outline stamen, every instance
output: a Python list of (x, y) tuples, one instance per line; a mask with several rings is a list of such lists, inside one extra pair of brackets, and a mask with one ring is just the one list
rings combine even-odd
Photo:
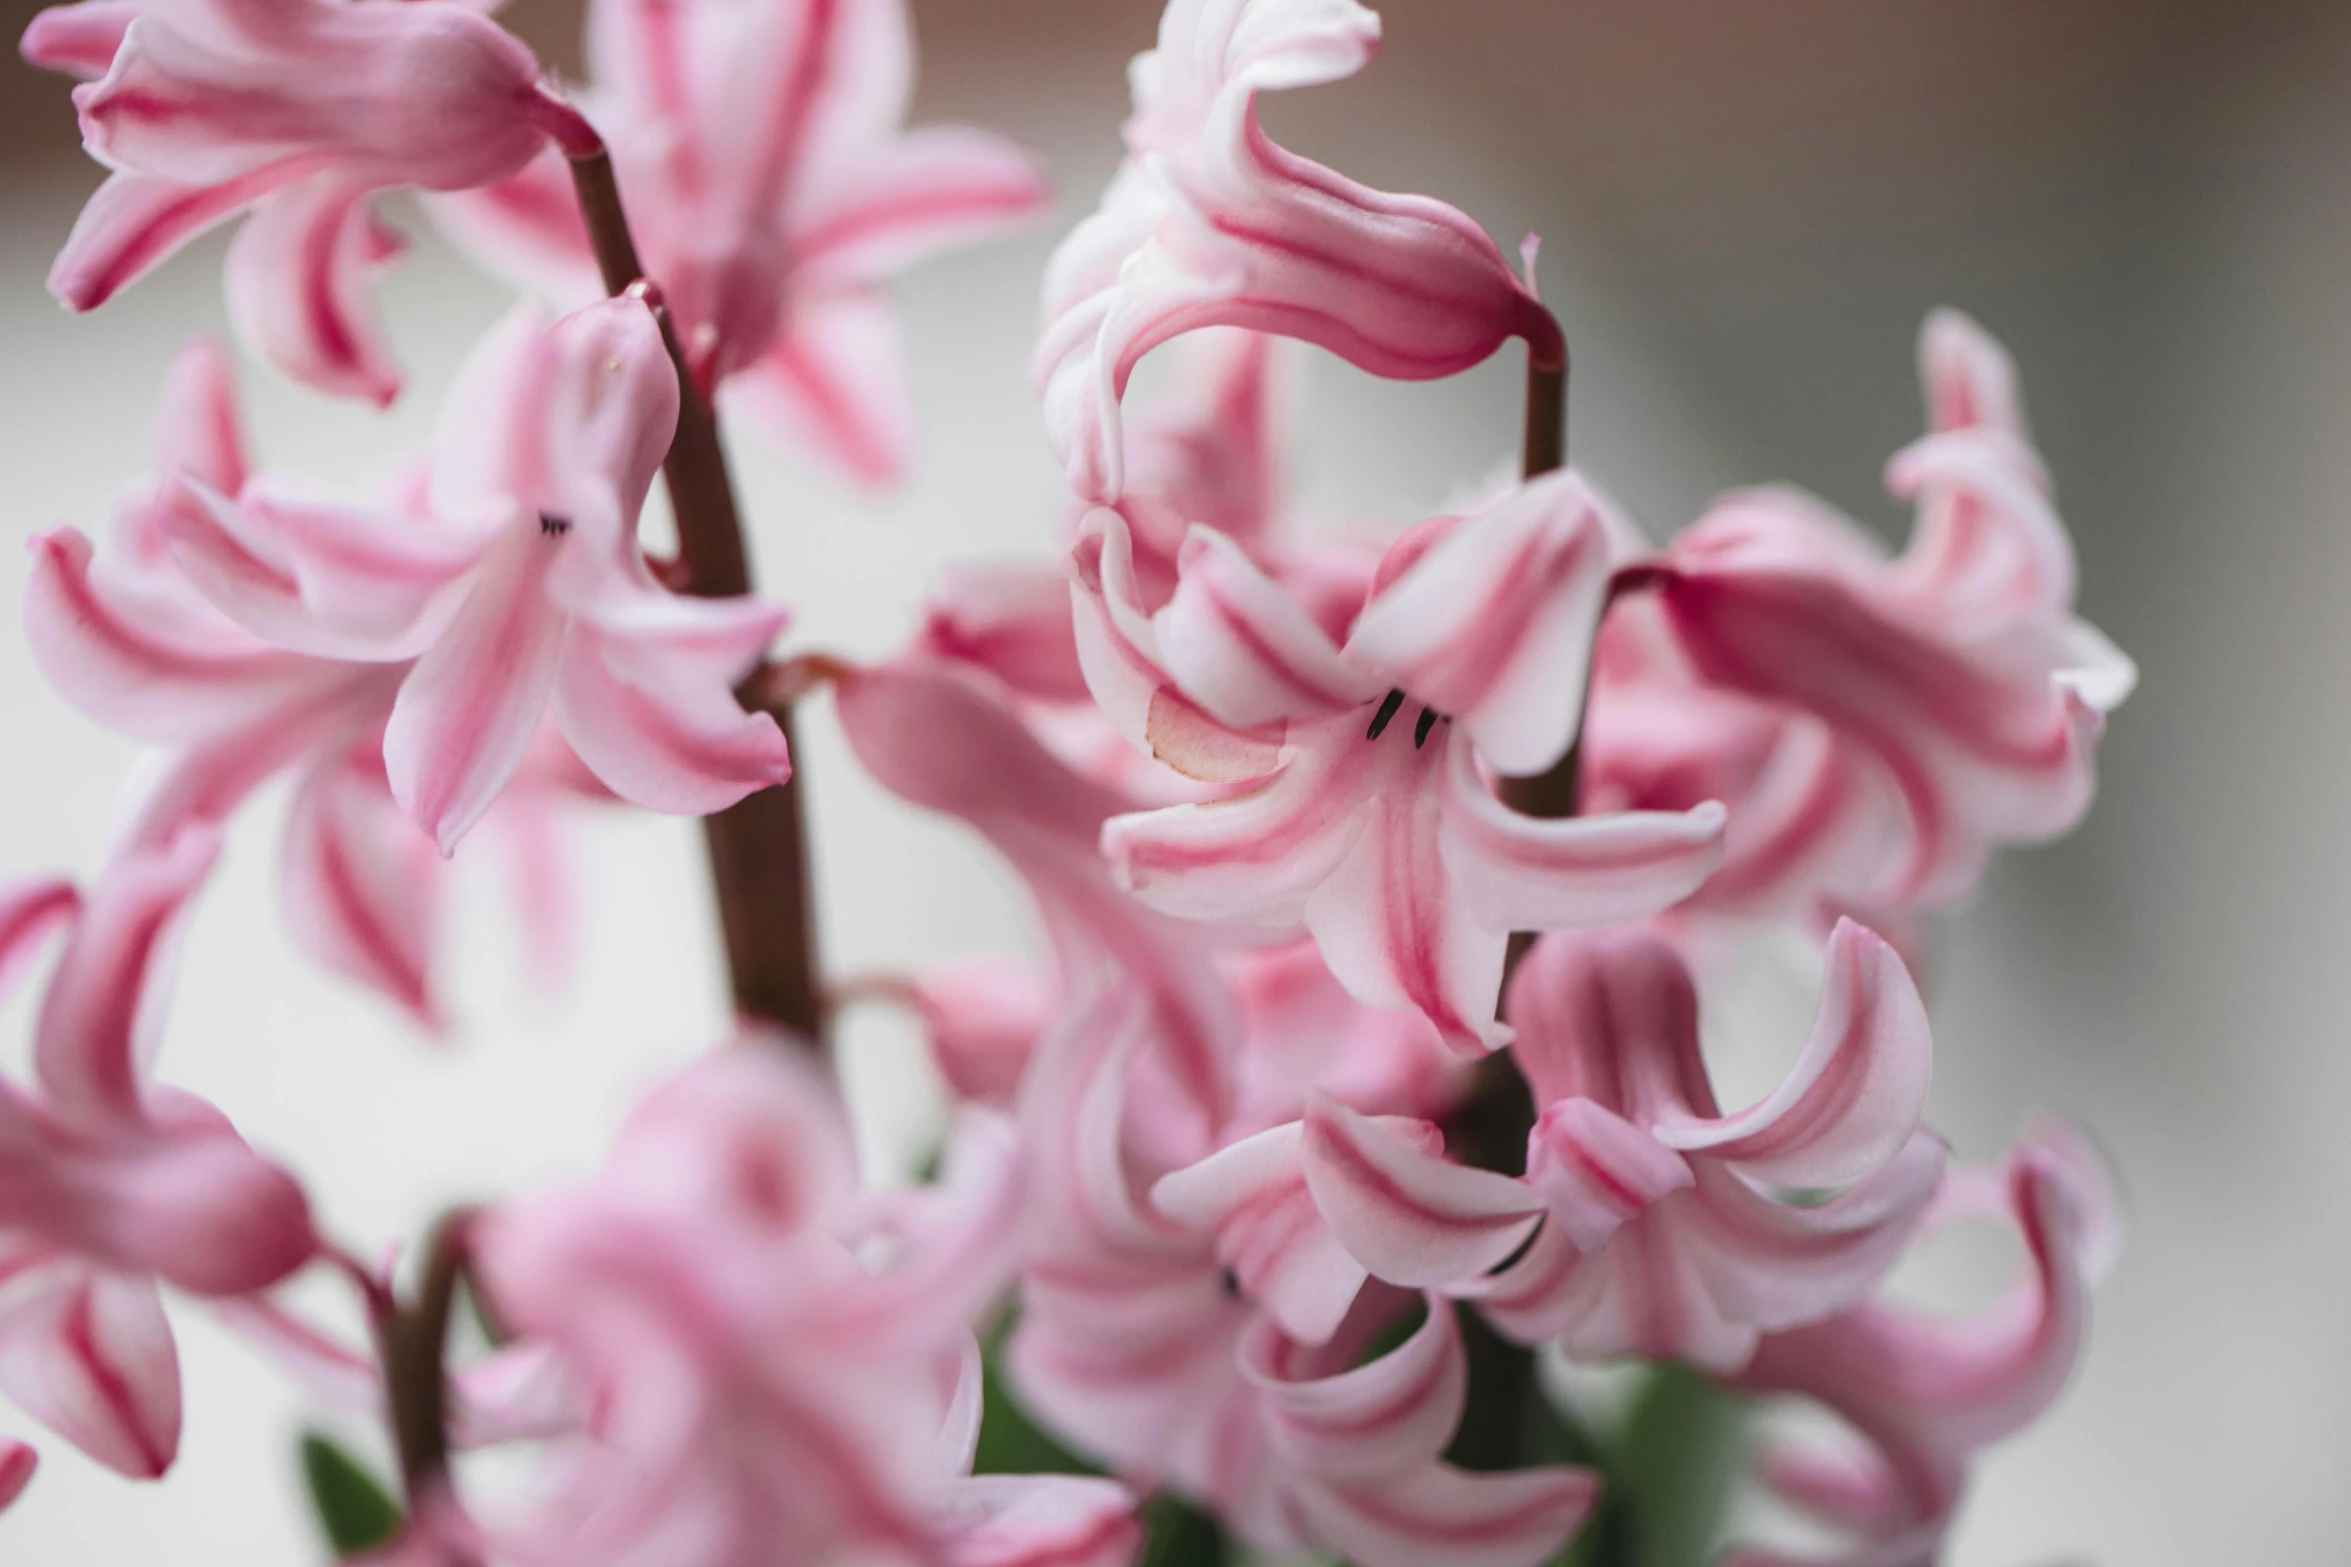
[(1414, 743), (1416, 750), (1423, 747), (1440, 716), (1433, 708), (1423, 707), (1415, 726)]
[(1368, 729), (1367, 740), (1377, 740), (1400, 709), (1405, 699), (1405, 693), (1402, 688), (1393, 688), (1383, 699)]
[(542, 534), (546, 536), (560, 537), (568, 533), (571, 523), (569, 519), (550, 514), (542, 513), (539, 518)]

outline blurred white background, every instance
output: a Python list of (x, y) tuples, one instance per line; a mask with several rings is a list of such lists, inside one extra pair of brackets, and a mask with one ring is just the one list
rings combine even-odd
[[(2102, 1296), (2089, 1361), (2054, 1416), (1987, 1462), (1952, 1555), (1960, 1567), (2095, 1561), (2141, 1567), (2340, 1562), (2351, 1527), (2351, 1372), (2345, 948), (2351, 945), (2351, 725), (2351, 72), (2351, 6), (2286, 0), (1651, 0), (1396, 0), (1384, 59), (1359, 81), (1269, 108), (1277, 134), (1375, 184), (1442, 193), (1506, 240), (1540, 230), (1546, 288), (1575, 342), (1575, 454), (1662, 534), (1725, 485), (1785, 477), (1891, 527), (1877, 465), (1917, 428), (1910, 339), (1930, 304), (1967, 307), (2011, 343), (2082, 554), (2085, 610), (2141, 661), (2145, 681), (2108, 736), (2100, 808), (2072, 841), (2002, 861), (1978, 904), (1952, 923), (1933, 979), (1939, 1055), (1933, 1118), (1966, 1155), (1992, 1156), (2032, 1107), (2081, 1116), (2119, 1159), (2135, 1209), (2129, 1252)], [(276, 802), (242, 825), (189, 948), (164, 1066), (306, 1172), (335, 1231), (366, 1250), (414, 1233), (437, 1207), (587, 1166), (640, 1086), (715, 1036), (723, 1008), (691, 824), (607, 814), (582, 818), (575, 861), (589, 907), (578, 973), (557, 997), (533, 993), (491, 868), (467, 877), (453, 941), (459, 1033), (440, 1048), (290, 952), (273, 895)], [(928, 266), (903, 287), (924, 435), (915, 483), (879, 502), (831, 488), (791, 459), (738, 442), (762, 581), (802, 607), (801, 642), (874, 654), (900, 638), (927, 570), (955, 554), (1046, 549), (1055, 485), (1024, 379), (1039, 264), (1112, 164), (1126, 56), (1150, 39), (1147, 0), (927, 0), (920, 118), (981, 120), (1043, 152), (1064, 194), (1055, 219), (1022, 240)], [(220, 323), (215, 240), (87, 320), (61, 315), (40, 280), (95, 172), (75, 151), (64, 85), (10, 65), (0, 75), (0, 445), (9, 535), (100, 519), (109, 496), (142, 473), (150, 401), (173, 348)], [(296, 1490), (292, 1437), (312, 1411), (195, 1311), (181, 1311), (189, 1416), (181, 1467), (160, 1487), (127, 1487), (48, 1440), (42, 1479), (0, 1526), (0, 1561), (55, 1564), (167, 1561), (277, 1567), (321, 1558)], [(844, 971), (1023, 940), (1016, 893), (967, 840), (878, 796), (817, 714), (805, 737), (830, 964)], [(1514, 363), (1435, 387), (1379, 386), (1323, 361), (1307, 377), (1301, 486), (1321, 511), (1407, 520), (1501, 457), (1516, 427)], [(389, 417), (328, 405), (250, 371), (252, 423), (267, 461), (356, 480), (424, 441), (439, 388), (504, 298), (399, 212), (421, 243), (387, 293), (412, 387)], [(74, 716), (0, 638), (0, 873), (92, 864), (129, 749)], [(902, 1096), (923, 1068), (904, 1036), (869, 1023), (850, 1036), (851, 1072)], [(556, 60), (574, 57), (566, 0), (522, 0), (515, 21)], [(0, 552), (0, 602), (21, 591), (24, 555)], [(20, 1000), (0, 1060), (21, 1060)]]

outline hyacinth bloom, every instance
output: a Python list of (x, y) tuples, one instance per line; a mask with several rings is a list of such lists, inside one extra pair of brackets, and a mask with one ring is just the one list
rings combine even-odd
[[(1392, 1350), (1364, 1361), (1371, 1339), (1413, 1305), (1413, 1297), (1382, 1286), (1333, 1293), (1294, 1271), (1253, 1271), (1244, 1283), (1227, 1270), (1282, 1224), (1251, 1224), (1262, 1212), (1189, 1214), (1205, 1188), (1229, 1185), (1213, 1168), (1206, 1180), (1162, 1179), (1154, 1205), (1137, 1185), (1134, 1124), (1151, 1116), (1156, 1098), (1132, 1072), (1158, 1046), (1151, 1011), (1134, 991), (1112, 986), (1074, 1004), (1041, 1048), (1024, 1097), (1023, 1120), (1034, 1168), (1033, 1248), (1023, 1272), (1023, 1310), (1007, 1361), (1022, 1396), (1071, 1442), (1140, 1482), (1165, 1482), (1209, 1505), (1252, 1548), (1285, 1558), (1321, 1548), (1370, 1567), (1407, 1567), (1432, 1560), (1524, 1567), (1550, 1559), (1583, 1520), (1597, 1488), (1587, 1471), (1542, 1466), (1506, 1474), (1466, 1474), (1439, 1459), (1461, 1418), (1467, 1371), (1450, 1303), (1425, 1300), (1426, 1321)], [(1310, 1311), (1322, 1341), (1308, 1344), (1283, 1330)], [(1282, 1311), (1252, 1299), (1261, 1288)]]
[(1701, 682), (1818, 721), (1785, 737), (1800, 752), (1775, 774), (1779, 795), (1750, 863), (1781, 872), (1835, 863), (1842, 896), (1869, 907), (1945, 903), (1973, 884), (1994, 844), (2044, 841), (2073, 827), (2090, 803), (2102, 716), (2126, 697), (2136, 677), (2128, 659), (2073, 613), (2073, 552), (2024, 429), (2008, 357), (1966, 317), (1939, 311), (1924, 330), (1920, 355), (1934, 429), (1888, 467), (1894, 493), (1917, 502), (1920, 518), (1907, 553), (1889, 561), (1859, 528), (1804, 495), (1776, 490), (1733, 494), (1671, 544), (1650, 576), (1670, 639)]
[(162, 850), (122, 857), (80, 900), (66, 884), (36, 882), (0, 898), (0, 967), (15, 969), (45, 932), (70, 931), (34, 1025), (35, 1091), (0, 1085), (0, 1391), (101, 1463), (135, 1478), (155, 1479), (177, 1453), (181, 1411), (176, 1354), (155, 1288), (159, 1281), (203, 1295), (230, 1296), (265, 1288), (300, 1267), (317, 1247), (302, 1191), (285, 1173), (252, 1153), (211, 1105), (147, 1082), (143, 1013), (160, 990), (180, 913), (213, 864), (216, 839), (196, 830)]
[(1204, 326), (1232, 325), (1301, 338), (1380, 376), (1416, 380), (1448, 376), (1483, 360), (1514, 334), (1557, 363), (1559, 329), (1484, 232), (1458, 210), (1430, 198), (1373, 191), (1276, 145), (1257, 123), (1258, 93), (1339, 81), (1360, 71), (1378, 49), (1379, 19), (1352, 0), (1174, 0), (1163, 14), (1156, 47), (1132, 63), (1133, 113), (1124, 130), (1127, 155), (1096, 210), (1068, 236), (1049, 265), (1034, 373), (1045, 395), (1047, 433), (1077, 495), (1097, 503), (1117, 501), (1126, 482), (1119, 406), (1134, 365), (1154, 347)]
[(943, 1186), (891, 1202), (858, 1201), (844, 1120), (826, 1085), (775, 1040), (752, 1039), (707, 1057), (656, 1091), (634, 1113), (603, 1170), (589, 1182), (499, 1212), (484, 1225), (479, 1254), (496, 1300), (526, 1337), (552, 1346), (588, 1391), (593, 1415), (567, 1455), (557, 1491), (512, 1544), (516, 1558), (584, 1563), (948, 1560), (985, 1564), (1126, 1561), (1137, 1541), (1123, 1491), (1097, 1481), (964, 1481), (978, 1417), (970, 1325), (1004, 1281), (1021, 1192), (1001, 1129), (976, 1128), (958, 1145)]
[[(582, 104), (609, 144), (646, 268), (662, 286), (699, 379), (772, 429), (868, 484), (898, 478), (912, 451), (912, 412), (894, 309), (878, 285), (891, 273), (932, 253), (993, 233), (1041, 209), (1047, 190), (1033, 159), (1001, 138), (965, 127), (902, 128), (912, 77), (912, 46), (903, 0), (593, 0), (586, 43), (595, 89)], [(437, 215), (459, 240), (519, 280), (575, 296), (602, 290), (561, 155), (552, 151), (506, 181), (434, 203)]]
[(1405, 536), (1381, 561), (1372, 591), (1340, 641), (1227, 539), (1204, 527), (1187, 535), (1169, 602), (1145, 613), (1126, 523), (1107, 508), (1092, 514), (1074, 555), (1079, 644), (1090, 685), (1116, 724), (1151, 753), (1196, 776), (1262, 780), (1246, 793), (1113, 820), (1102, 843), (1125, 885), (1156, 906), (1188, 918), (1243, 925), (1305, 926), (1348, 991), (1369, 1005), (1419, 1009), (1454, 1047), (1470, 1054), (1507, 1044), (1510, 1031), (1492, 1018), (1509, 932), (1589, 926), (1654, 912), (1689, 894), (1718, 862), (1721, 807), (1538, 822), (1496, 801), (1481, 763), (1507, 774), (1540, 774), (1564, 753), (1577, 727), (1588, 647), (1614, 565), (1611, 529), (1583, 481), (1566, 472), (1532, 482), (1472, 517), (1440, 519)]
[(76, 311), (99, 306), (200, 232), (241, 212), (253, 215), (230, 249), (226, 277), (231, 310), (248, 342), (293, 376), (327, 391), (388, 403), (400, 379), (371, 308), (372, 277), (401, 247), (373, 213), (372, 197), (386, 188), (465, 189), (503, 178), (523, 166), (553, 134), (575, 142), (584, 128), (543, 82), (537, 61), (521, 43), (471, 7), (434, 0), (90, 0), (41, 13), (26, 31), (22, 50), (35, 65), (92, 78), (74, 91), (87, 148), (113, 172), (84, 211), (50, 275), (51, 291)]
[(478, 351), (449, 407), (431, 481), (431, 516), (390, 517), (259, 480), (176, 521), (178, 560), (216, 606), (265, 643), (337, 668), (397, 666), (382, 746), (387, 777), (401, 808), (448, 853), (520, 770), (546, 715), (593, 774), (623, 798), (678, 814), (713, 811), (789, 775), (784, 739), (770, 716), (743, 712), (731, 693), (783, 625), (783, 611), (758, 599), (686, 600), (656, 583), (637, 540), (637, 516), (676, 422), (677, 385), (651, 314), (633, 299), (592, 306), (550, 327), (528, 308), (512, 315)]
[(2021, 1235), (2030, 1276), (1977, 1317), (1954, 1319), (1876, 1300), (1825, 1322), (1767, 1337), (1736, 1384), (1747, 1391), (1804, 1397), (1836, 1413), (1863, 1441), (1856, 1447), (1784, 1444), (1765, 1450), (1761, 1467), (1765, 1480), (1796, 1507), (1853, 1536), (1852, 1548), (1826, 1560), (1749, 1547), (1725, 1560), (1750, 1567), (1933, 1567), (1961, 1500), (1973, 1454), (2033, 1422), (2061, 1393), (2085, 1340), (2090, 1290), (2110, 1265), (2120, 1240), (2119, 1214), (2103, 1161), (2069, 1128), (2052, 1122), (2030, 1130), (2000, 1171), (1965, 1171), (1938, 1212), (1937, 1222), (1996, 1215)]

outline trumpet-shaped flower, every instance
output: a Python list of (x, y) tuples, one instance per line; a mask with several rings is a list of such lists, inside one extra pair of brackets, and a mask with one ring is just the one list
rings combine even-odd
[(63, 926), (71, 932), (38, 1012), (34, 1051), (36, 1092), (0, 1083), (0, 1392), (103, 1464), (136, 1478), (157, 1478), (176, 1455), (182, 1413), (175, 1348), (156, 1290), (158, 1280), (204, 1295), (234, 1296), (270, 1286), (306, 1261), (317, 1246), (302, 1191), (287, 1175), (252, 1152), (211, 1105), (147, 1082), (150, 1032), (179, 915), (214, 860), (213, 835), (195, 830), (158, 851), (119, 858), (82, 901), (63, 883), (32, 883), (0, 899), (0, 967), (15, 968), (44, 933)]
[(784, 623), (784, 611), (763, 601), (683, 599), (656, 583), (637, 538), (637, 516), (676, 422), (677, 385), (651, 313), (633, 299), (595, 305), (549, 327), (531, 310), (518, 311), (482, 346), (449, 408), (432, 477), (430, 516), (386, 517), (257, 479), (233, 499), (209, 494), (201, 514), (176, 519), (179, 562), (217, 607), (284, 659), (399, 667), (382, 746), (391, 791), (405, 812), (448, 853), (518, 772), (546, 715), (589, 769), (618, 795), (659, 810), (700, 815), (789, 776), (785, 741), (771, 716), (743, 712), (732, 693)]
[(96, 308), (203, 230), (248, 210), (253, 215), (232, 246), (226, 272), (231, 311), (249, 341), (289, 373), (324, 390), (388, 403), (400, 380), (369, 303), (373, 276), (402, 245), (373, 214), (372, 197), (392, 187), (457, 190), (497, 181), (524, 166), (552, 135), (577, 143), (586, 128), (547, 86), (529, 49), (473, 8), (440, 0), (84, 0), (36, 16), (22, 45), (33, 64), (95, 78), (74, 90), (87, 149), (113, 172), (85, 209), (51, 273), (50, 289), (74, 310)]
[(1342, 641), (1220, 534), (1196, 527), (1182, 546), (1176, 590), (1160, 609), (1145, 612), (1127, 524), (1111, 510), (1094, 512), (1074, 555), (1080, 653), (1093, 691), (1121, 729), (1154, 755), (1200, 777), (1259, 780), (1247, 792), (1111, 821), (1103, 845), (1124, 883), (1153, 905), (1188, 918), (1276, 927), (1304, 925), (1349, 993), (1370, 1005), (1419, 1009), (1454, 1047), (1471, 1054), (1507, 1043), (1510, 1031), (1492, 1018), (1509, 932), (1597, 925), (1656, 911), (1689, 894), (1718, 862), (1722, 808), (1536, 821), (1496, 801), (1481, 763), (1507, 774), (1542, 773), (1568, 748), (1578, 723), (1589, 643), (1614, 564), (1611, 529), (1582, 480), (1567, 473), (1535, 481), (1474, 516), (1429, 523), (1392, 547)]
[[(879, 286), (889, 274), (932, 253), (993, 233), (1041, 209), (1047, 191), (1034, 161), (1008, 142), (969, 127), (902, 128), (912, 75), (912, 46), (903, 0), (596, 0), (588, 9), (587, 50), (596, 87), (583, 104), (608, 141), (644, 263), (663, 289), (699, 378), (769, 427), (868, 484), (898, 478), (910, 457), (913, 418), (895, 312)], [(433, 204), (445, 227), (518, 280), (573, 293), (602, 289), (560, 153), (550, 152), (508, 180)]]
[(1132, 63), (1133, 113), (1124, 130), (1127, 156), (1094, 212), (1063, 241), (1044, 284), (1044, 328), (1032, 366), (1045, 398), (1048, 436), (1082, 499), (1107, 504), (1121, 496), (1126, 476), (1119, 408), (1133, 366), (1155, 346), (1207, 325), (1234, 325), (1301, 338), (1378, 375), (1413, 380), (1445, 377), (1479, 362), (1515, 334), (1556, 363), (1562, 348), (1556, 323), (1514, 275), (1492, 240), (1460, 211), (1430, 198), (1374, 191), (1276, 145), (1257, 123), (1257, 94), (1342, 80), (1367, 65), (1379, 43), (1378, 17), (1352, 0), (1173, 0), (1163, 14), (1156, 47)]
[[(2109, 1178), (2098, 1156), (2071, 1129), (2052, 1123), (2028, 1132), (2001, 1171), (1965, 1171), (1936, 1219), (1997, 1216), (2017, 1229), (2028, 1255), (2029, 1277), (1978, 1318), (1954, 1320), (1875, 1300), (1827, 1321), (1767, 1337), (1735, 1385), (1751, 1392), (1797, 1395), (1829, 1408), (1863, 1439), (1863, 1446), (1842, 1450), (1783, 1444), (1762, 1455), (1763, 1477), (1791, 1503), (1854, 1536), (1854, 1546), (1830, 1559), (1840, 1567), (1932, 1567), (1960, 1502), (1974, 1454), (2034, 1421), (2059, 1395), (2084, 1344), (2091, 1287), (2110, 1264), (2121, 1232)], [(1725, 1559), (1743, 1567), (1828, 1567), (1821, 1559), (1748, 1547)]]
[(2073, 552), (2021, 420), (2009, 359), (1972, 321), (1944, 311), (1929, 319), (1920, 349), (1933, 430), (1889, 464), (1890, 488), (1918, 504), (1918, 523), (1907, 553), (1890, 561), (1854, 526), (1806, 496), (1777, 490), (1733, 494), (1673, 543), (1647, 576), (1678, 652), (1704, 683), (1818, 721), (1786, 730), (1748, 877), (1836, 862), (1832, 891), (1865, 908), (1946, 902), (1972, 885), (1993, 845), (2044, 840), (2072, 828), (2090, 803), (2102, 716), (2125, 698), (2135, 677), (2128, 659), (2073, 612)]
[(552, 1346), (591, 1395), (590, 1427), (566, 1455), (557, 1492), (508, 1546), (517, 1560), (615, 1564), (686, 1560), (734, 1564), (949, 1560), (985, 1564), (1124, 1561), (1136, 1540), (1123, 1491), (1094, 1482), (965, 1481), (978, 1414), (971, 1324), (1006, 1280), (1021, 1189), (1002, 1128), (975, 1125), (956, 1148), (943, 1186), (889, 1201), (858, 1197), (842, 1112), (813, 1072), (773, 1039), (750, 1039), (696, 1064), (640, 1105), (596, 1178), (493, 1215), (481, 1231), (480, 1262), (499, 1306), (528, 1338)]

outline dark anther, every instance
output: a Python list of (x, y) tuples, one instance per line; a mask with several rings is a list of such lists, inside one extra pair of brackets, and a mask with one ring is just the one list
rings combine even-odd
[(1423, 707), (1415, 726), (1414, 744), (1416, 749), (1423, 747), (1440, 716), (1433, 708)]
[(1222, 1270), (1220, 1281), (1223, 1293), (1227, 1298), (1238, 1299), (1241, 1295), (1241, 1286), (1237, 1275), (1230, 1267)]
[(1405, 693), (1400, 687), (1390, 691), (1382, 701), (1368, 729), (1367, 739), (1377, 740), (1404, 703)]
[(539, 518), (543, 535), (559, 537), (567, 534), (571, 526), (569, 519), (549, 514), (542, 513)]

